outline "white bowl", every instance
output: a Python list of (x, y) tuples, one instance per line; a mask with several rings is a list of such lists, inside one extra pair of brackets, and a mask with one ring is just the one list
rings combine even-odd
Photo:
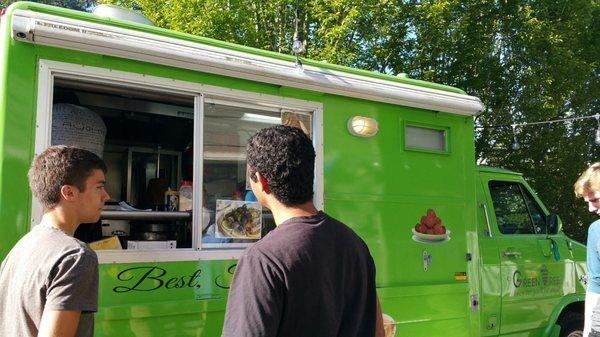
[(446, 239), (449, 235), (451, 233), (450, 230), (446, 230), (446, 234), (427, 234), (421, 233), (415, 230), (415, 228), (412, 228), (412, 233), (417, 237), (422, 240), (427, 241), (442, 241)]

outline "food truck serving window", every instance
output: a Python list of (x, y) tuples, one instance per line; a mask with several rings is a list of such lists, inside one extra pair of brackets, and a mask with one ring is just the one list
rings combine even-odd
[(311, 114), (283, 110), (280, 109), (254, 106), (244, 103), (207, 97), (204, 104), (204, 149), (203, 153), (204, 163), (203, 203), (202, 248), (229, 248), (242, 247), (258, 240), (276, 227), (271, 212), (261, 207), (251, 190), (246, 163), (246, 145), (248, 138), (263, 128), (279, 124), (291, 125), (301, 128), (310, 136), (312, 132)]
[[(191, 206), (179, 202), (186, 191), (188, 181), (193, 181), (190, 171), (184, 170), (185, 165), (192, 165), (192, 146), (194, 138), (194, 96), (181, 93), (168, 93), (136, 87), (123, 86), (57, 77), (54, 81), (52, 105), (51, 145), (63, 144), (87, 149), (101, 156), (107, 165), (106, 188), (110, 198), (105, 207), (98, 223), (80, 225), (75, 235), (96, 250), (145, 250), (193, 248), (194, 224)], [(186, 195), (190, 201), (193, 197), (190, 190)]]
[[(115, 79), (100, 81), (97, 77), (49, 76), (45, 82), (51, 82), (51, 90), (46, 90), (48, 109), (38, 108), (38, 121), (41, 125), (36, 142), (36, 153), (51, 145), (64, 144), (88, 149), (102, 157), (108, 166), (106, 189), (110, 196), (98, 223), (82, 224), (74, 235), (98, 251), (101, 262), (103, 254), (111, 257), (103, 261), (128, 261), (159, 260), (172, 252), (190, 252), (189, 259), (194, 259), (194, 252), (238, 252), (264, 237), (275, 225), (272, 214), (258, 203), (250, 188), (246, 165), (246, 144), (248, 139), (260, 129), (282, 123), (300, 128), (314, 139), (314, 110), (282, 105), (283, 98), (239, 93), (240, 98), (228, 90), (212, 87), (205, 93), (148, 86), (149, 77), (143, 77), (143, 84), (122, 83)], [(36, 224), (39, 214), (34, 203), (32, 221)], [(142, 258), (117, 258), (120, 256), (137, 256)], [(318, 185), (315, 195), (320, 196)]]

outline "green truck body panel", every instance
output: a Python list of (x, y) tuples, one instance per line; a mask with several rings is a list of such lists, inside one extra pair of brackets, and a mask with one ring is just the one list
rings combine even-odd
[[(556, 234), (506, 235), (499, 232), (488, 181), (514, 182), (525, 187), (545, 215), (550, 214), (518, 172), (475, 166), (473, 117), (328, 93), (291, 86), (284, 86), (130, 59), (19, 41), (11, 37), (11, 17), (14, 10), (25, 10), (119, 27), (291, 62), (291, 57), (165, 30), (32, 3), (16, 3), (1, 20), (0, 117), (0, 259), (4, 258), (10, 249), (32, 226), (32, 196), (28, 189), (27, 170), (35, 152), (36, 128), (40, 59), (132, 73), (259, 94), (304, 100), (322, 104), (323, 160), (323, 198), (325, 211), (350, 226), (368, 245), (377, 267), (377, 285), (383, 311), (397, 323), (395, 336), (555, 336), (558, 330), (557, 322), (567, 305), (583, 301), (585, 290), (580, 277), (585, 275), (585, 246), (572, 241), (561, 232)], [(199, 259), (195, 261), (103, 262), (100, 266), (99, 310), (96, 316), (95, 336), (220, 336), (229, 285), (235, 269), (236, 259)], [(406, 144), (405, 130), (407, 125), (445, 129), (447, 147), (441, 152), (411, 149)], [(447, 242), (433, 244), (420, 242), (414, 238), (412, 230), (429, 209), (433, 209), (451, 233)], [(459, 89), (411, 79), (402, 79), (303, 59), (306, 65), (462, 95)], [(356, 115), (372, 118), (379, 122), (379, 132), (372, 138), (354, 137), (347, 131), (347, 120)]]

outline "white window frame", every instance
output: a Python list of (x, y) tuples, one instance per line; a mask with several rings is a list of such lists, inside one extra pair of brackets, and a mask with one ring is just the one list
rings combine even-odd
[[(70, 63), (41, 59), (38, 66), (38, 84), (35, 139), (35, 156), (50, 146), (52, 121), (52, 102), (55, 77), (66, 78), (118, 85), (149, 89), (186, 95), (194, 98), (194, 166), (203, 167), (203, 133), (204, 97), (226, 97), (260, 107), (305, 111), (311, 112), (313, 116), (312, 135), (316, 154), (315, 163), (314, 202), (317, 208), (323, 209), (324, 205), (323, 194), (323, 110), (322, 103), (231, 89), (166, 78)], [(203, 170), (194, 170), (194, 188), (193, 239), (192, 248), (181, 248), (170, 250), (101, 250), (97, 251), (99, 262), (104, 264), (113, 263), (155, 262), (238, 259), (243, 254), (244, 248), (201, 250), (201, 234), (196, 223), (201, 217), (202, 195), (201, 191)], [(36, 199), (32, 197), (31, 214), (31, 223), (32, 227), (39, 223), (43, 213), (41, 205)]]

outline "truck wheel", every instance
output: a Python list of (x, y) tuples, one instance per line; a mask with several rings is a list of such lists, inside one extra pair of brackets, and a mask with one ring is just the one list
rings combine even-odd
[(576, 312), (568, 312), (560, 321), (559, 325), (561, 326), (561, 329), (559, 337), (583, 337), (584, 315), (580, 313)]

